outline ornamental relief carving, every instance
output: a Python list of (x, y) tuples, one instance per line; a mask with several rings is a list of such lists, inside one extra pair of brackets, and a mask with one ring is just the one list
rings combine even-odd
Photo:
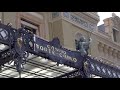
[(81, 16), (74, 14), (76, 13), (64, 12), (63, 12), (62, 16), (64, 20), (66, 20), (75, 25), (84, 29), (88, 31), (95, 31), (97, 27), (98, 26), (94, 23), (89, 21), (84, 18), (80, 17)]

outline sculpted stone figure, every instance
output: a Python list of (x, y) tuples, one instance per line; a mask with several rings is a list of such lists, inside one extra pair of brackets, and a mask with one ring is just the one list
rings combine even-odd
[(90, 37), (89, 41), (86, 40), (84, 36), (83, 36), (79, 39), (78, 44), (79, 50), (77, 51), (81, 52), (82, 57), (83, 56), (88, 55), (89, 44), (91, 43), (92, 39)]

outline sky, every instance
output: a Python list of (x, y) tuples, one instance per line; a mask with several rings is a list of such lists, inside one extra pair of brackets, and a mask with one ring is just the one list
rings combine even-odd
[[(113, 12), (98, 12), (98, 14), (100, 17), (100, 21), (98, 22), (98, 26), (102, 24), (103, 24), (103, 20), (106, 18), (112, 17), (112, 14)], [(115, 14), (120, 17), (120, 12), (114, 12)]]

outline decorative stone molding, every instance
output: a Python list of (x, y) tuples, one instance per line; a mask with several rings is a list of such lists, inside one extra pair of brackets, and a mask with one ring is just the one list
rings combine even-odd
[(40, 14), (35, 12), (34, 12), (24, 12), (30, 14), (42, 20), (45, 18)]
[(91, 17), (92, 17), (97, 20), (99, 21), (100, 19), (98, 14), (96, 13), (98, 12), (85, 12), (85, 14), (87, 14)]
[(83, 18), (76, 14), (71, 12), (62, 12), (62, 18), (67, 21), (79, 27), (91, 32), (91, 31), (95, 31), (97, 29), (97, 25), (89, 21), (84, 18)]
[(50, 12), (49, 15), (49, 22), (54, 22), (59, 20), (62, 19), (61, 12)]

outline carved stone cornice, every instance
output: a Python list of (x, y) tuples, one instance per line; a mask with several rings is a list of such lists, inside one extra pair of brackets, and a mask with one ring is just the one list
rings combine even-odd
[(83, 13), (94, 19), (96, 19), (98, 22), (100, 19), (100, 18), (97, 13), (98, 12), (81, 12)]
[(74, 25), (79, 27), (90, 32), (96, 31), (97, 27), (97, 21), (93, 20), (91, 17), (87, 18), (89, 17), (85, 14), (82, 13), (84, 12), (62, 12), (61, 16), (62, 14), (62, 19), (67, 21), (73, 24)]

